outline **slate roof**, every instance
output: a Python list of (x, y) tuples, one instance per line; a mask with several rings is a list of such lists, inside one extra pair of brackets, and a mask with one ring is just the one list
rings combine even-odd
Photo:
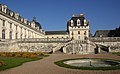
[(80, 16), (76, 17), (72, 17), (71, 20), (73, 20), (74, 24), (74, 26), (77, 26), (77, 19), (80, 19), (81, 26), (84, 26), (84, 18), (85, 20), (84, 16)]
[(40, 23), (39, 22), (35, 22), (36, 26), (39, 26), (39, 29), (42, 29), (42, 27)]
[[(73, 24), (74, 22), (73, 26), (77, 26), (77, 21), (79, 18), (81, 26), (84, 26), (84, 19), (85, 19), (84, 15), (80, 16), (82, 15), (78, 16), (74, 16), (67, 22), (67, 26), (70, 26), (71, 24), (71, 20), (73, 20)], [(89, 21), (86, 22), (88, 22), (87, 26), (89, 23)]]
[(95, 37), (101, 37), (99, 36), (106, 37), (112, 37), (112, 33), (116, 30), (97, 30), (94, 36)]
[(66, 31), (45, 31), (45, 34), (48, 35), (67, 35), (69, 33)]

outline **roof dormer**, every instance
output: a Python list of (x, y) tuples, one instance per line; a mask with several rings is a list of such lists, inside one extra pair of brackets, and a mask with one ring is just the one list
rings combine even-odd
[(2, 12), (6, 13), (7, 11), (7, 6), (3, 4), (1, 5), (2, 11)]

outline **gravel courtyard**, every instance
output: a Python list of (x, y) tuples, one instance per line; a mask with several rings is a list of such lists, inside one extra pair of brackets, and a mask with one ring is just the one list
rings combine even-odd
[(81, 55), (77, 55), (61, 54), (51, 54), (50, 56), (45, 58), (41, 60), (30, 62), (24, 64), (18, 67), (10, 69), (4, 71), (0, 71), (0, 74), (120, 74), (120, 70), (114, 70), (104, 71), (88, 70), (83, 70), (69, 69), (61, 67), (58, 66), (54, 64), (54, 62), (60, 60), (70, 58), (90, 58), (88, 57), (93, 58), (104, 58), (113, 59), (120, 60), (120, 56), (117, 56), (109, 54), (93, 54)]

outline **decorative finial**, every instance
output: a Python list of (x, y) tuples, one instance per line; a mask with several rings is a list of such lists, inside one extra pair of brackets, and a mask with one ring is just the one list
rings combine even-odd
[(83, 12), (82, 14), (81, 12), (80, 16), (84, 16)]
[(73, 14), (72, 17), (75, 17), (75, 14)]
[(32, 21), (36, 22), (36, 16), (35, 18), (34, 16)]

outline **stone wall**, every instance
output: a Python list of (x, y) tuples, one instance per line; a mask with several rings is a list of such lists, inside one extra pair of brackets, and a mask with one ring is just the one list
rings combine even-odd
[(94, 42), (94, 43), (106, 46), (110, 47), (110, 50), (108, 51), (113, 52), (120, 52), (120, 37), (92, 37), (94, 38), (90, 38), (90, 41)]
[(68, 41), (64, 39), (47, 39), (43, 38), (41, 39), (24, 39), (12, 40), (8, 41), (10, 40), (4, 40), (0, 41), (0, 52), (52, 52), (55, 47), (59, 46), (59, 45), (64, 43)]

